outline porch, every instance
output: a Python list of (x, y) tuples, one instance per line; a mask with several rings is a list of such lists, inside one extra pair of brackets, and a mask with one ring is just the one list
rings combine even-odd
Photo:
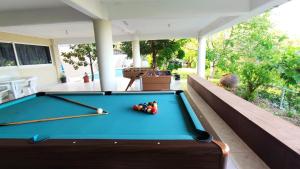
[[(89, 1), (75, 0), (70, 0), (42, 2), (37, 0), (24, 1), (14, 0), (16, 1), (6, 0), (0, 6), (0, 43), (7, 46), (9, 57), (5, 57), (10, 64), (0, 65), (0, 75), (24, 77), (36, 76), (39, 90), (44, 91), (124, 91), (130, 79), (115, 77), (114, 72), (113, 42), (132, 41), (133, 66), (138, 68), (141, 64), (141, 58), (139, 41), (173, 38), (197, 38), (199, 43), (198, 50), (197, 75), (191, 75), (187, 81), (171, 81), (171, 90), (185, 90), (189, 100), (199, 119), (216, 140), (221, 140), (230, 146), (230, 155), (227, 165), (228, 169), (242, 168), (251, 169), (277, 168), (283, 169), (298, 168), (300, 164), (300, 132), (298, 128), (270, 114), (218, 87), (211, 84), (205, 80), (206, 36), (224, 29), (283, 3), (288, 0), (239, 0), (217, 1), (207, 0), (203, 1), (191, 0), (187, 2), (181, 1), (132, 1), (128, 0), (124, 1), (93, 0)], [(59, 80), (63, 73), (61, 66), (62, 62), (58, 48), (59, 44), (70, 44), (91, 43), (96, 42), (99, 75), (99, 79), (89, 83), (70, 83), (60, 84)], [(26, 48), (42, 49), (46, 53), (43, 60), (38, 65), (33, 61), (25, 64), (26, 57), (25, 52), (20, 52), (22, 45)], [(140, 91), (140, 81), (136, 81), (130, 91)], [(35, 58), (41, 57), (36, 54)]]

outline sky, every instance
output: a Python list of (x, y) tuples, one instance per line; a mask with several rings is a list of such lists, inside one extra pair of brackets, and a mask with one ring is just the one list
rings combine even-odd
[(271, 21), (274, 27), (284, 33), (291, 39), (300, 39), (300, 0), (291, 0), (291, 1), (284, 4), (278, 7), (271, 10)]

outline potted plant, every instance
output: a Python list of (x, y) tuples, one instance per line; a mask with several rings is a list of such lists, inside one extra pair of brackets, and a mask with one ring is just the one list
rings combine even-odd
[(67, 82), (67, 78), (64, 74), (62, 75), (61, 75), (60, 79), (61, 83), (66, 83)]
[[(176, 70), (177, 70), (177, 69), (182, 67), (182, 61), (180, 60), (173, 60), (169, 62), (168, 67), (167, 69), (171, 71)], [(173, 73), (175, 80), (180, 80), (180, 75), (177, 73)]]
[(180, 80), (180, 75), (176, 73), (174, 73), (174, 76), (175, 80)]

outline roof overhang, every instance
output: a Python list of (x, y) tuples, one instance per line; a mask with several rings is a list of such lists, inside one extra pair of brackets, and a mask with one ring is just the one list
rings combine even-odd
[(129, 41), (135, 39), (145, 40), (179, 38), (185, 38), (203, 36), (220, 31), (260, 13), (284, 3), (289, 0), (184, 0), (186, 1), (178, 0), (53, 0), (49, 1), (31, 0), (2, 0), (0, 8), (0, 31), (40, 37), (54, 39), (59, 43), (77, 43), (94, 42), (94, 37), (92, 19), (102, 19), (111, 20), (112, 24), (113, 38), (115, 42), (120, 41)]

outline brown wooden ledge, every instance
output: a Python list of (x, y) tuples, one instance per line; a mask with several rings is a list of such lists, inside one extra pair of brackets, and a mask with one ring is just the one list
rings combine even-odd
[(193, 75), (188, 77), (188, 83), (214, 110), (239, 136), (251, 148), (270, 168), (279, 169), (289, 169), (298, 168), (300, 165), (300, 128), (276, 116), (237, 96), (210, 82), (195, 75)]

